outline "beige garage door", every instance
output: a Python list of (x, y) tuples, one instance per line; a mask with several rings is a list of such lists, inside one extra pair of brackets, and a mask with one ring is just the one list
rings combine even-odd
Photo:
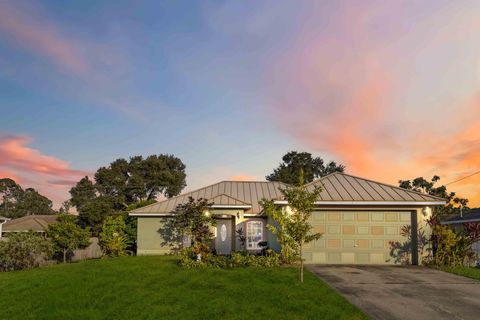
[(411, 225), (411, 212), (387, 211), (321, 211), (313, 213), (311, 221), (315, 231), (323, 234), (322, 238), (308, 244), (305, 248), (304, 258), (307, 263), (350, 264), (395, 264), (397, 254), (391, 255), (391, 241), (408, 246), (407, 238), (400, 235), (402, 226)]

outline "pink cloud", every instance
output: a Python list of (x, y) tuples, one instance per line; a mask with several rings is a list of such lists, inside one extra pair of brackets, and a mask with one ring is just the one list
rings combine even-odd
[(8, 35), (20, 46), (44, 56), (52, 62), (61, 66), (78, 75), (84, 74), (89, 68), (88, 64), (80, 54), (79, 46), (70, 39), (63, 35), (49, 23), (37, 17), (27, 14), (26, 10), (22, 10), (13, 6), (9, 6), (4, 0), (0, 4), (0, 31)]
[[(465, 102), (465, 96), (458, 96), (455, 105), (450, 105), (445, 100), (433, 106), (418, 102), (412, 107), (406, 105), (404, 97), (409, 95), (409, 81), (417, 75), (409, 73), (412, 61), (402, 59), (403, 52), (398, 50), (397, 42), (404, 41), (405, 31), (391, 14), (392, 10), (378, 6), (374, 9), (347, 7), (330, 17), (335, 24), (322, 24), (321, 28), (314, 22), (304, 27), (292, 46), (278, 57), (268, 72), (272, 100), (267, 110), (270, 119), (284, 132), (322, 154), (332, 156), (346, 165), (349, 172), (392, 183), (419, 176), (429, 177), (435, 174), (441, 175), (443, 184), (480, 168), (480, 100), (477, 92), (469, 92), (470, 101)], [(475, 177), (464, 184), (452, 185), (451, 189), (472, 199), (473, 205), (480, 205), (480, 177)], [(468, 24), (452, 24), (446, 32), (448, 36), (437, 36), (444, 41), (431, 46), (439, 49), (450, 41), (458, 41), (458, 37), (471, 35)], [(416, 40), (432, 51), (428, 39), (420, 38)], [(438, 93), (426, 90), (420, 94), (424, 97), (431, 97)], [(378, 26), (389, 26), (381, 31)], [(443, 21), (434, 16), (431, 20)], [(421, 30), (412, 37), (423, 34)], [(450, 38), (455, 33), (456, 39)]]
[(38, 150), (27, 146), (31, 141), (30, 137), (24, 136), (0, 135), (0, 177), (9, 177), (22, 184), (23, 187), (33, 187), (53, 200), (57, 205), (68, 198), (68, 189), (84, 176), (89, 174), (87, 171), (72, 169), (69, 163), (65, 161), (52, 156), (45, 155)]

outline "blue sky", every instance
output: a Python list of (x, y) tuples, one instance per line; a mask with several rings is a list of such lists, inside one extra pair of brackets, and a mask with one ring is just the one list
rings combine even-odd
[[(7, 1), (0, 4), (0, 153), (0, 174), (16, 178), (23, 184), (38, 188), (58, 202), (67, 198), (70, 183), (119, 157), (164, 153), (175, 154), (187, 164), (189, 189), (224, 179), (263, 179), (289, 150), (303, 150), (347, 164), (348, 172), (392, 183), (399, 179), (440, 174), (448, 181), (477, 169), (480, 136), (473, 131), (480, 118), (478, 109), (479, 63), (477, 34), (480, 8), (474, 1), (409, 3), (357, 2), (229, 1), (76, 1)], [(480, 190), (470, 181), (458, 187), (465, 195), (480, 198)]]

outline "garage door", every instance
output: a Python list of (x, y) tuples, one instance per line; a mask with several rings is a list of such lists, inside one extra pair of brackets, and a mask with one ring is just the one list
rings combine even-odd
[(311, 222), (315, 231), (324, 234), (320, 239), (306, 245), (304, 252), (304, 258), (307, 263), (350, 264), (396, 264), (396, 254), (391, 255), (391, 241), (400, 243), (404, 246), (409, 247), (408, 239), (400, 235), (402, 226), (411, 225), (411, 212), (387, 211), (319, 211), (312, 214)]

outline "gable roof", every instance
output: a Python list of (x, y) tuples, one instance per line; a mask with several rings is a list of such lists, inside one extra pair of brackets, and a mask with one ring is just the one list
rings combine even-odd
[(366, 179), (344, 173), (335, 172), (314, 181), (306, 185), (307, 189), (312, 190), (317, 186), (321, 186), (322, 190), (319, 196), (319, 202), (330, 201), (341, 202), (339, 201), (348, 202), (366, 201), (371, 202), (445, 202), (445, 199), (402, 188), (395, 186)]
[(151, 214), (155, 213), (166, 214), (170, 213), (175, 209), (177, 205), (184, 203), (191, 197), (195, 199), (203, 198), (211, 200), (216, 205), (247, 206), (252, 206), (245, 213), (259, 214), (262, 210), (258, 202), (263, 199), (274, 199), (281, 196), (279, 188), (286, 186), (284, 183), (278, 182), (237, 181), (223, 181), (218, 183), (211, 185), (164, 200), (157, 203), (130, 211), (131, 214)]
[(3, 225), (3, 232), (26, 232), (31, 230), (37, 232), (45, 232), (49, 224), (55, 223), (57, 219), (57, 215), (30, 215), (19, 218), (10, 220)]
[(453, 216), (441, 222), (443, 224), (456, 224), (472, 222), (480, 222), (480, 208), (477, 208), (466, 211), (461, 215), (463, 216), (457, 215)]
[[(342, 173), (336, 172), (316, 180), (306, 185), (310, 191), (316, 186), (321, 185), (323, 189), (318, 200), (318, 204), (337, 204), (380, 205), (437, 205), (445, 203), (444, 199), (382, 183)], [(180, 204), (185, 203), (189, 197), (196, 199), (203, 198), (208, 199), (217, 206), (245, 207), (245, 213), (252, 214), (259, 214), (262, 210), (259, 201), (263, 199), (276, 200), (280, 203), (283, 199), (279, 188), (287, 186), (282, 182), (234, 181), (223, 181), (218, 183), (208, 186), (140, 208), (130, 211), (130, 215), (169, 214)]]
[(214, 203), (214, 206), (236, 206), (251, 207), (251, 205), (241, 200), (237, 199), (225, 194), (221, 194), (208, 199), (209, 201)]

